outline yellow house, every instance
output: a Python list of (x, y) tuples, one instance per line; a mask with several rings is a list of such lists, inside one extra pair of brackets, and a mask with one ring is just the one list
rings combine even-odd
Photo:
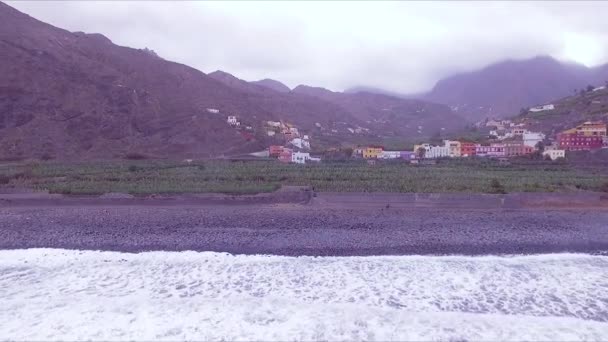
[(383, 147), (379, 146), (368, 146), (370, 147), (365, 147), (363, 150), (363, 158), (368, 159), (376, 159), (381, 155), (383, 151)]

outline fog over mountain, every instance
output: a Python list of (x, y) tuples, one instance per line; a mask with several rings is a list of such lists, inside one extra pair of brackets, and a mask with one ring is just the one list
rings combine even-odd
[(268, 78), (280, 81), (292, 89), (302, 83), (338, 91), (357, 86), (379, 88), (396, 93), (409, 94), (429, 91), (441, 79), (463, 72), (473, 71), (507, 59), (528, 59), (539, 55), (550, 56), (562, 61), (573, 61), (589, 66), (598, 66), (608, 61), (608, 21), (604, 19), (608, 9), (608, 2), (303, 2), (95, 2), (9, 1), (8, 4), (43, 21), (72, 31), (101, 32), (117, 44), (137, 48), (152, 47), (161, 57), (188, 65), (203, 71), (226, 70), (243, 80), (254, 81)]

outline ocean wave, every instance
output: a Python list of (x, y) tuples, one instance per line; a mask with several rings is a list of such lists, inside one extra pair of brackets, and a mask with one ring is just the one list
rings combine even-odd
[(433, 256), (323, 257), (248, 256), (206, 252), (150, 252), (137, 254), (46, 249), (0, 251), (0, 323), (0, 339), (15, 340), (183, 340), (483, 340), (601, 340), (608, 336), (608, 257), (577, 254), (561, 254), (499, 257)]

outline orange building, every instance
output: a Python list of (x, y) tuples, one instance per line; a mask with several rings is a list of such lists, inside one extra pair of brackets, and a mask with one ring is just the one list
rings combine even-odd
[(363, 149), (363, 158), (368, 159), (377, 159), (383, 153), (384, 149), (384, 147), (380, 146), (368, 146)]

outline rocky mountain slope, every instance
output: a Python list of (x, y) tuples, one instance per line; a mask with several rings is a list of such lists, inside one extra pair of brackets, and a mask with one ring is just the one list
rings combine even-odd
[[(348, 94), (334, 93), (318, 96), (298, 90), (289, 92), (274, 81), (247, 82), (221, 71), (207, 75), (190, 67), (162, 59), (151, 50), (117, 46), (100, 34), (73, 33), (41, 22), (0, 2), (0, 159), (47, 158), (114, 158), (132, 154), (143, 154), (155, 157), (207, 157), (259, 150), (267, 145), (262, 127), (266, 120), (286, 120), (316, 138), (334, 143), (353, 141), (360, 136), (380, 140), (384, 137), (414, 133), (421, 137), (458, 122), (446, 106), (370, 94)], [(246, 125), (252, 127), (253, 133), (245, 135), (226, 124), (226, 115), (235, 115)]]
[(515, 121), (520, 122), (525, 122), (529, 129), (543, 132), (549, 136), (553, 136), (557, 133), (575, 126), (586, 121), (602, 121), (608, 123), (608, 88), (606, 85), (597, 87), (593, 90), (589, 89), (580, 90), (577, 94), (565, 97), (561, 99), (550, 102), (556, 107), (552, 110), (540, 111), (541, 112), (526, 111), (515, 117)]
[(421, 100), (405, 99), (388, 95), (365, 92), (347, 93), (333, 92), (323, 88), (298, 85), (292, 92), (316, 97), (338, 105), (351, 113), (359, 120), (363, 121), (367, 127), (377, 131), (382, 131), (394, 136), (407, 136), (415, 138), (427, 137), (439, 133), (443, 130), (449, 130), (463, 126), (463, 120), (446, 106)]
[(608, 65), (595, 68), (588, 68), (582, 65), (570, 63), (562, 63), (550, 57), (542, 56), (527, 60), (512, 60), (494, 64), (480, 70), (456, 75), (439, 81), (431, 91), (422, 98), (449, 105), (460, 114), (473, 121), (489, 117), (507, 117), (517, 114), (521, 108), (542, 104), (574, 93), (574, 91), (585, 87), (590, 84), (598, 84), (608, 80)]

